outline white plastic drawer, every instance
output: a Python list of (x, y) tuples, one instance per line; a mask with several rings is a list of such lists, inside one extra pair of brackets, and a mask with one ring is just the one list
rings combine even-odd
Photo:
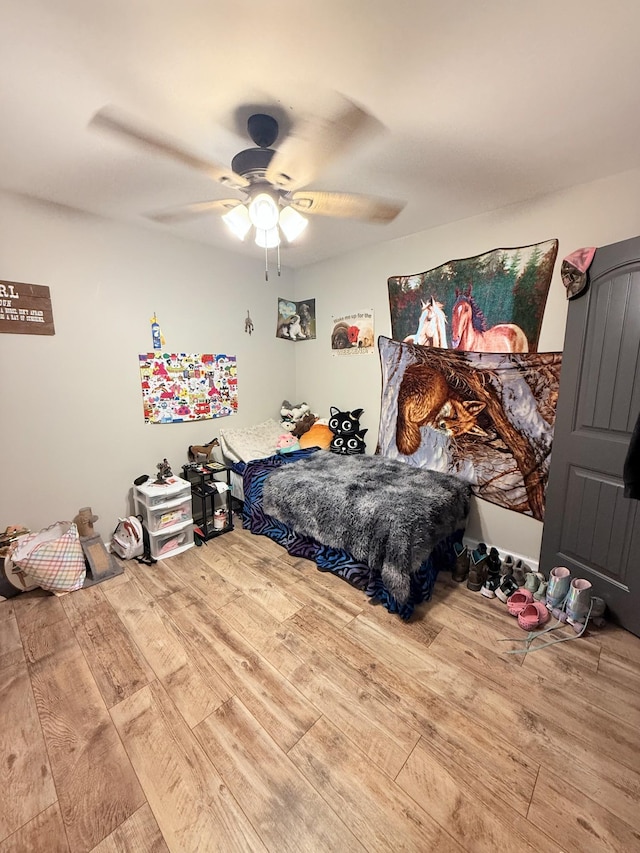
[(135, 492), (136, 498), (139, 504), (148, 508), (153, 508), (186, 496), (191, 494), (191, 486), (189, 482), (178, 477), (172, 477), (165, 485), (157, 485), (151, 481), (135, 487)]
[(185, 498), (181, 497), (175, 500), (164, 502), (160, 505), (155, 507), (146, 507), (140, 504), (140, 508), (146, 528), (151, 533), (155, 533), (191, 520), (192, 516), (192, 503), (190, 495)]
[(180, 525), (154, 533), (149, 530), (149, 535), (151, 555), (157, 559), (163, 559), (172, 556), (185, 550), (194, 544), (193, 525), (190, 520)]

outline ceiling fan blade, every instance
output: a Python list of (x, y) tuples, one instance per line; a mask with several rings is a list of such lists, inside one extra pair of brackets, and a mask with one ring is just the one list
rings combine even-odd
[(206, 213), (222, 213), (242, 203), (239, 199), (224, 199), (222, 200), (217, 200), (197, 202), (156, 212), (145, 214), (147, 218), (163, 223), (172, 223), (190, 219)]
[(306, 119), (299, 127), (294, 127), (291, 133), (279, 144), (266, 172), (267, 181), (286, 190), (293, 190), (308, 185), (322, 170), (331, 161), (341, 156), (357, 137), (380, 127), (379, 122), (364, 110), (346, 99), (341, 99), (340, 104), (331, 117), (314, 117)]
[(357, 219), (369, 222), (383, 224), (391, 222), (401, 211), (405, 206), (406, 202), (389, 200), (372, 196), (337, 192), (309, 191), (302, 190), (292, 193), (290, 202), (292, 207), (302, 214), (314, 214), (333, 217)]
[(227, 186), (238, 188), (246, 187), (250, 184), (245, 178), (228, 168), (209, 160), (205, 160), (187, 150), (177, 141), (160, 133), (143, 128), (134, 120), (124, 115), (117, 109), (112, 106), (107, 106), (97, 112), (90, 121), (89, 126), (110, 132), (121, 136), (169, 157), (206, 174), (213, 179)]

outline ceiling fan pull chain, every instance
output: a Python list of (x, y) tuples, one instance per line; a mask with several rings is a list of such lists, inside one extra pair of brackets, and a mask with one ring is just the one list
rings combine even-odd
[(280, 278), (281, 275), (281, 270), (280, 249), (280, 243), (278, 243), (277, 248), (277, 273)]
[(268, 250), (266, 246), (265, 247), (265, 281), (269, 281), (268, 270)]

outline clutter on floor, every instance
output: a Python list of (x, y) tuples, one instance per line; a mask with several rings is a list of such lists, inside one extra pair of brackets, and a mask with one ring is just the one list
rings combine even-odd
[[(606, 603), (603, 599), (593, 595), (591, 582), (582, 578), (572, 578), (569, 568), (559, 566), (552, 569), (548, 579), (540, 572), (535, 572), (521, 560), (515, 561), (510, 554), (501, 560), (498, 550), (481, 542), (474, 550), (460, 543), (454, 545), (456, 559), (452, 571), (452, 579), (459, 583), (466, 582), (467, 588), (488, 598), (496, 597), (505, 604), (510, 615), (515, 617), (520, 628), (526, 632), (526, 636), (515, 638), (504, 638), (504, 641), (523, 642), (523, 648), (508, 650), (506, 654), (523, 654), (581, 637), (589, 624), (599, 628), (605, 624)], [(551, 633), (566, 625), (573, 629), (573, 634), (559, 636)]]

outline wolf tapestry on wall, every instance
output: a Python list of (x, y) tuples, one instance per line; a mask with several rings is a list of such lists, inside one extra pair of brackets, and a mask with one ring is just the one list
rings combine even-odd
[(388, 284), (393, 338), (406, 343), (479, 352), (536, 352), (544, 309), (558, 249), (558, 241), (554, 239), (516, 249), (497, 249), (474, 257), (451, 261), (426, 272), (388, 278)]
[(554, 429), (562, 353), (471, 353), (405, 344), (380, 336), (378, 340), (383, 380), (380, 425), (377, 452), (387, 457), (402, 459), (411, 465), (457, 475), (471, 484), (473, 493), (479, 498), (542, 520)]

